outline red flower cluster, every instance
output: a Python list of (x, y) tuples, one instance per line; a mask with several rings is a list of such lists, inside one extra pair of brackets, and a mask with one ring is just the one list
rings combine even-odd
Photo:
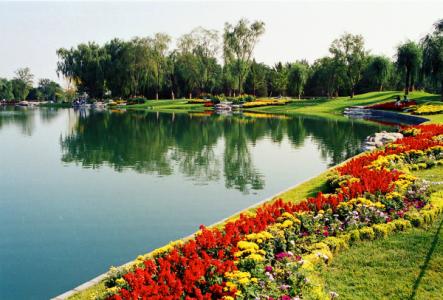
[(413, 106), (417, 104), (415, 101), (401, 102), (391, 101), (392, 102), (388, 102), (364, 107), (368, 109), (373, 109), (388, 110), (401, 111), (405, 108), (411, 106)]
[[(350, 175), (360, 180), (349, 181), (334, 194), (327, 195), (320, 193), (315, 197), (308, 199), (296, 204), (289, 202), (285, 202), (280, 199), (258, 208), (254, 216), (250, 216), (242, 214), (234, 221), (227, 222), (222, 229), (214, 228), (209, 229), (201, 226), (201, 232), (194, 239), (176, 247), (170, 252), (161, 256), (144, 262), (144, 268), (138, 268), (123, 276), (130, 288), (122, 288), (119, 294), (109, 298), (115, 300), (130, 299), (219, 299), (226, 295), (235, 296), (235, 290), (224, 289), (223, 274), (236, 269), (234, 253), (238, 251), (236, 244), (248, 234), (263, 231), (285, 212), (318, 211), (330, 208), (334, 210), (341, 201), (357, 197), (367, 192), (372, 193), (387, 193), (393, 190), (392, 183), (398, 179), (401, 173), (399, 171), (375, 170), (366, 167), (381, 155), (397, 154), (409, 150), (422, 150), (443, 143), (431, 137), (443, 134), (443, 126), (437, 125), (422, 125), (414, 127), (420, 130), (416, 137), (406, 137), (396, 142), (398, 146), (376, 151), (353, 159), (337, 168), (340, 175)], [(330, 234), (325, 230), (324, 235)]]

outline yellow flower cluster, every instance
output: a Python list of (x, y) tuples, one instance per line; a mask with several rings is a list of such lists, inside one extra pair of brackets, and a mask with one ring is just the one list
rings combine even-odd
[(264, 250), (260, 249), (260, 248), (256, 243), (247, 241), (239, 241), (237, 245), (240, 251), (234, 253), (235, 258), (236, 257), (240, 257), (247, 258), (251, 259), (255, 261), (262, 261), (264, 260), (264, 256), (266, 253)]
[(389, 169), (393, 168), (394, 167), (403, 169), (404, 167), (403, 157), (401, 155), (393, 154), (392, 155), (380, 156), (369, 165), (368, 168), (372, 169), (381, 170), (382, 168)]
[[(223, 275), (227, 280), (225, 288), (224, 286), (224, 291), (228, 291), (232, 292), (236, 290), (235, 295), (238, 296), (242, 296), (242, 292), (238, 289), (239, 285), (244, 287), (250, 284), (251, 283), (257, 283), (258, 279), (254, 277), (251, 278), (251, 274), (249, 272), (237, 271), (239, 270), (231, 272), (227, 272)], [(222, 299), (226, 300), (230, 300), (234, 298), (230, 296), (226, 296)]]
[(338, 206), (338, 208), (344, 207), (348, 207), (352, 209), (352, 208), (357, 207), (365, 206), (370, 207), (375, 207), (380, 209), (384, 209), (386, 207), (380, 202), (374, 202), (368, 199), (361, 197), (357, 198), (354, 198), (350, 200), (345, 202), (341, 202)]
[(436, 114), (443, 113), (443, 105), (420, 105), (414, 112), (414, 114), (422, 115), (431, 114)]
[(248, 234), (245, 238), (249, 241), (255, 242), (260, 244), (263, 243), (263, 242), (273, 238), (273, 235), (266, 231), (261, 231), (263, 232)]
[(170, 243), (160, 248), (158, 248), (149, 254), (148, 253), (148, 257), (150, 255), (154, 257), (156, 257), (160, 256), (169, 252), (176, 247), (182, 244), (183, 243), (181, 240), (177, 240), (177, 241), (170, 242)]

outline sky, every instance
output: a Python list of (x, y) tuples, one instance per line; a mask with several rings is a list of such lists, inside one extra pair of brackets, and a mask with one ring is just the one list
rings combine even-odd
[(115, 37), (129, 39), (135, 36), (148, 36), (160, 32), (168, 33), (174, 40), (181, 35), (190, 32), (194, 27), (201, 26), (222, 32), (225, 22), (235, 23), (242, 18), (265, 21), (266, 31), (255, 50), (254, 55), (257, 61), (273, 64), (279, 61), (288, 62), (306, 58), (309, 62), (328, 54), (328, 49), (331, 42), (345, 32), (364, 35), (366, 48), (373, 54), (381, 54), (394, 57), (396, 45), (409, 39), (417, 41), (432, 29), (432, 24), (443, 17), (443, 1), (362, 1), (259, 1), (180, 1), (176, 2), (162, 1), (111, 2), (101, 1), (96, 2), (66, 1), (44, 2), (35, 1), (27, 2), (4, 2), (0, 0), (0, 77), (12, 78), (16, 69), (29, 66), (36, 79), (47, 78), (62, 82), (56, 75), (57, 49), (62, 47), (69, 48), (83, 42), (94, 41), (102, 44)]

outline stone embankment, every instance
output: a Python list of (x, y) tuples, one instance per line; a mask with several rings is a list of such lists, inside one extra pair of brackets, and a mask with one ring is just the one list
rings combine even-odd
[(391, 132), (381, 131), (383, 132), (374, 133), (376, 134), (367, 137), (364, 142), (361, 149), (363, 151), (371, 151), (384, 145), (390, 142), (397, 141), (395, 140), (403, 138), (403, 134), (402, 134), (398, 132)]

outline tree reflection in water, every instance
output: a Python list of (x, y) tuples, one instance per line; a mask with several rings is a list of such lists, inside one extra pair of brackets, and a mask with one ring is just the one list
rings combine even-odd
[[(245, 193), (263, 188), (265, 184), (264, 178), (254, 164), (251, 150), (258, 141), (267, 139), (280, 144), (286, 137), (296, 149), (301, 146), (310, 137), (318, 147), (323, 158), (329, 160), (334, 165), (357, 153), (362, 141), (367, 135), (383, 127), (357, 121), (337, 121), (328, 119), (302, 116), (286, 117), (255, 118), (245, 115), (223, 116), (215, 115), (209, 116), (186, 114), (174, 114), (139, 112), (93, 112), (79, 117), (76, 124), (68, 135), (62, 136), (60, 141), (63, 155), (62, 160), (68, 163), (74, 162), (86, 167), (96, 168), (106, 164), (118, 171), (130, 168), (142, 173), (147, 173), (165, 176), (180, 172), (195, 181), (204, 184), (210, 181), (218, 181), (223, 175), (226, 188), (234, 188)], [(269, 159), (278, 159), (273, 153), (269, 153)]]

